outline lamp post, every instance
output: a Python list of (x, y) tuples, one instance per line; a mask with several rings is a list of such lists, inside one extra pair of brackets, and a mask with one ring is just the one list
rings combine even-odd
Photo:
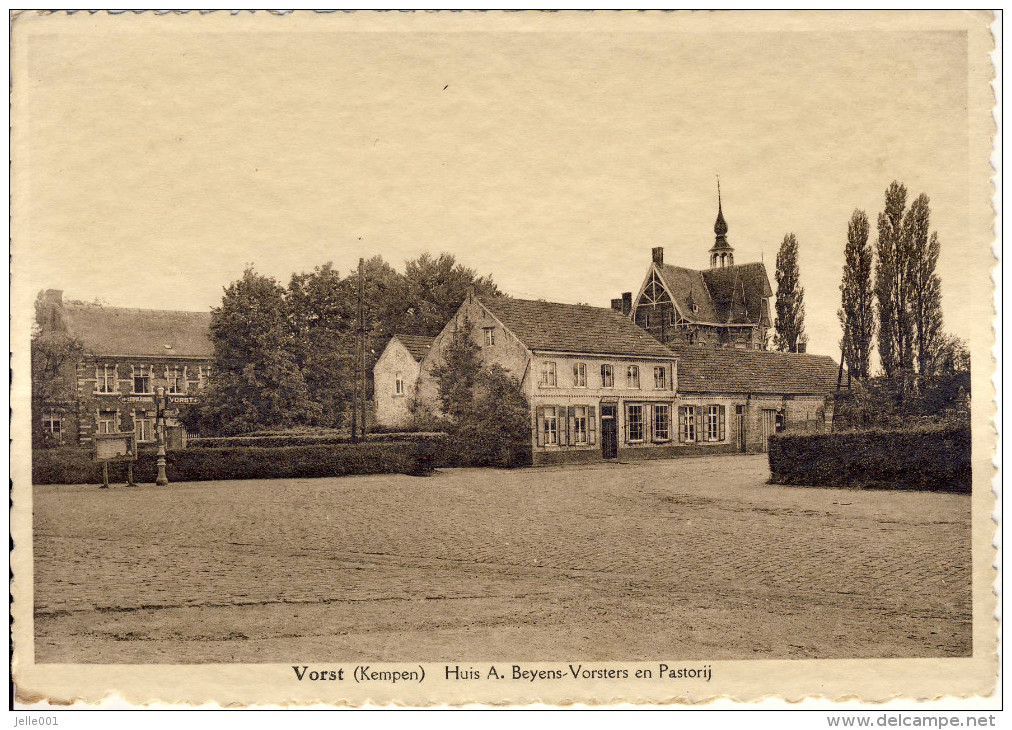
[(157, 449), (157, 473), (155, 484), (159, 486), (164, 486), (169, 484), (166, 474), (166, 455), (165, 432), (165, 387), (158, 386), (156, 393), (156, 427)]

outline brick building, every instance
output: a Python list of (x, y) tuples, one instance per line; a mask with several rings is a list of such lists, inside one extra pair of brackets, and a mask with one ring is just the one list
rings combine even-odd
[(376, 422), (386, 427), (409, 427), (413, 419), (411, 408), (412, 400), (416, 395), (416, 388), (420, 373), (421, 364), (432, 345), (434, 338), (414, 335), (394, 334), (378, 359), (373, 369), (375, 414)]
[[(40, 302), (36, 323), (41, 328), (63, 333), (81, 343), (84, 355), (64, 376), (72, 381), (75, 398), (64, 402), (44, 405), (42, 425), (59, 442), (70, 445), (91, 443), (93, 433), (133, 431), (139, 443), (155, 442), (155, 389), (161, 385), (180, 402), (196, 396), (209, 378), (213, 349), (209, 337), (210, 313), (119, 308), (63, 300), (61, 290), (46, 290)], [(179, 424), (170, 417), (166, 422), (170, 428)]]

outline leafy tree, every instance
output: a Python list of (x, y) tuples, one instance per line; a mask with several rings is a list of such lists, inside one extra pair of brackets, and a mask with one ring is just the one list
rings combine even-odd
[(873, 289), (871, 280), (873, 253), (868, 241), (869, 231), (869, 221), (864, 211), (854, 210), (848, 226), (848, 230), (843, 278), (840, 288), (842, 293), (842, 308), (837, 312), (843, 331), (842, 345), (843, 359), (851, 375), (862, 380), (870, 375), (870, 356), (875, 327), (873, 305)]
[(431, 336), (438, 334), (459, 308), (472, 286), (478, 294), (495, 296), (501, 294), (490, 277), (479, 277), (474, 270), (458, 263), (453, 255), (445, 252), (436, 257), (424, 252), (417, 259), (406, 261), (404, 277), (406, 307), (398, 323), (403, 333)]
[(942, 333), (935, 339), (934, 350), (931, 360), (934, 375), (949, 375), (968, 374), (970, 370), (970, 354), (966, 342), (962, 338)]
[(68, 334), (62, 322), (40, 293), (36, 301), (36, 327), (32, 334), (30, 346), (31, 364), (31, 406), (33, 447), (48, 447), (56, 445), (44, 427), (43, 420), (46, 409), (73, 403), (76, 397), (76, 366), (83, 354), (83, 348), (80, 342)]
[(804, 290), (800, 285), (800, 277), (798, 259), (798, 241), (793, 233), (788, 233), (784, 238), (776, 258), (776, 273), (777, 289), (775, 305), (776, 312), (774, 346), (779, 351), (799, 352), (799, 344), (807, 342), (804, 330)]
[(432, 373), (437, 381), (442, 412), (453, 424), (459, 424), (466, 420), (474, 404), (475, 388), (482, 370), (480, 351), (472, 336), (473, 323), (466, 317), (457, 324), (445, 349), (443, 361), (433, 368)]
[(293, 354), (306, 382), (309, 398), (320, 408), (316, 425), (339, 427), (344, 424), (346, 411), (350, 406), (352, 397), (355, 345), (355, 311), (346, 300), (347, 293), (337, 270), (329, 262), (307, 273), (293, 274), (286, 293), (289, 321), (293, 334)]
[(894, 377), (910, 371), (913, 365), (912, 336), (907, 301), (907, 274), (909, 270), (907, 248), (903, 231), (903, 216), (906, 203), (907, 189), (895, 180), (886, 190), (884, 211), (878, 215), (877, 263), (875, 289), (879, 320), (878, 348), (883, 370), (887, 377)]
[(247, 268), (242, 278), (226, 288), (221, 306), (212, 310), (210, 334), (214, 349), (215, 368), (197, 413), (200, 427), (218, 433), (245, 433), (270, 428), (284, 428), (313, 422), (319, 414), (319, 406), (312, 401), (294, 355), (295, 339), (288, 317), (284, 290), (274, 279), (257, 274), (252, 268)]
[(488, 368), (480, 370), (475, 386), (475, 396), (471, 407), (454, 429), (454, 435), (462, 442), (474, 464), (508, 467), (528, 462), (530, 450), (530, 405), (517, 379), (497, 363)]

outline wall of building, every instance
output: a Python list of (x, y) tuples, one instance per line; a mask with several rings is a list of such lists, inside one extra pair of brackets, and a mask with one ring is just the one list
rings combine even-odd
[[(154, 442), (155, 397), (153, 389), (166, 383), (166, 369), (177, 368), (181, 377), (179, 395), (197, 395), (206, 383), (208, 361), (182, 358), (118, 358), (89, 356), (79, 362), (76, 369), (77, 391), (76, 403), (60, 409), (67, 417), (63, 439), (66, 444), (91, 444), (93, 434), (106, 430), (138, 433), (140, 443)], [(150, 393), (139, 393), (134, 390), (133, 374), (143, 366), (149, 370)], [(98, 368), (106, 367), (115, 368), (115, 379), (109, 381), (110, 392), (100, 392)], [(171, 416), (166, 419), (167, 425), (174, 426), (179, 423)], [(145, 426), (138, 421), (148, 421)]]
[[(420, 370), (420, 365), (402, 343), (395, 338), (387, 345), (373, 369), (375, 412), (377, 424), (384, 427), (409, 427), (414, 421), (410, 406), (416, 392)], [(398, 394), (396, 385), (399, 377), (403, 384), (402, 392)]]

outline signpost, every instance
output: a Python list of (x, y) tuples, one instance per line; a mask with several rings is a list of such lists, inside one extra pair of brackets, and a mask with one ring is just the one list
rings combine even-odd
[(133, 464), (137, 457), (136, 440), (135, 434), (127, 432), (118, 432), (106, 434), (97, 434), (93, 437), (94, 451), (94, 460), (102, 463), (103, 481), (102, 488), (109, 488), (108, 463), (113, 462), (126, 462), (128, 471), (126, 486), (137, 486), (134, 481)]

